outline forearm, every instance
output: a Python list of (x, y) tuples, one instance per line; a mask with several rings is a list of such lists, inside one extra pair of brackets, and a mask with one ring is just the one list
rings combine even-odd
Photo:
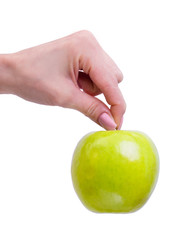
[(0, 94), (7, 93), (13, 93), (14, 85), (15, 85), (15, 81), (13, 72), (13, 55), (11, 54), (0, 54)]

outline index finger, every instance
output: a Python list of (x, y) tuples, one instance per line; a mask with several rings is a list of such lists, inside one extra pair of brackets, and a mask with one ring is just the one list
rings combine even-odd
[(102, 71), (102, 69), (98, 70), (100, 69), (95, 68), (94, 71), (92, 68), (92, 73), (90, 73), (91, 78), (94, 83), (95, 81), (95, 83), (102, 92), (104, 95), (108, 104), (110, 105), (110, 110), (113, 117), (117, 125), (118, 130), (126, 108), (126, 104), (122, 94), (120, 90), (118, 85), (118, 81), (119, 81), (113, 73), (112, 74), (106, 70)]

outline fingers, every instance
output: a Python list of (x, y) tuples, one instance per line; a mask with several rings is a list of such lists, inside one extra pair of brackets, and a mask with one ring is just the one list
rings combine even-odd
[[(110, 106), (110, 110), (113, 117), (117, 125), (117, 129), (120, 129), (122, 122), (121, 122), (126, 109), (126, 105), (124, 99), (120, 90), (118, 86), (118, 84), (108, 83), (110, 84), (100, 86), (101, 89), (105, 96), (106, 100)], [(102, 79), (104, 79), (103, 77)]]
[[(121, 92), (118, 86), (118, 84), (110, 82), (110, 84), (107, 84), (103, 83), (103, 85), (99, 87), (101, 87), (104, 94), (106, 98), (106, 100), (111, 107), (110, 108), (111, 115), (112, 115), (117, 126), (117, 129), (121, 129), (120, 128), (122, 124), (122, 118), (124, 114), (126, 106), (125, 107), (125, 102)], [(83, 89), (84, 91), (90, 95), (95, 96), (101, 93), (101, 91), (93, 82), (88, 75), (82, 72), (81, 71), (78, 81), (79, 87)], [(104, 76), (100, 76), (99, 79), (104, 79)], [(99, 74), (96, 75), (99, 76)], [(99, 85), (101, 84), (99, 83), (98, 83)]]
[[(106, 88), (107, 87), (103, 86), (105, 97), (106, 95), (106, 99), (109, 105), (111, 105), (110, 111), (115, 121), (117, 126), (116, 128), (119, 129), (121, 128), (123, 117), (122, 117), (125, 111), (125, 102), (121, 92), (118, 87), (117, 84), (114, 88), (113, 85), (111, 85)], [(80, 88), (84, 90), (84, 92), (88, 93), (90, 95), (95, 96), (101, 93), (100, 89), (95, 85), (88, 75), (83, 72), (79, 72), (78, 84)], [(119, 79), (122, 79), (118, 81), (120, 81), (123, 79), (121, 78)]]
[(85, 73), (89, 75), (90, 79), (105, 96), (107, 102), (110, 106), (111, 115), (112, 115), (117, 125), (117, 129), (120, 126), (124, 112), (125, 114), (126, 106), (124, 99), (118, 86), (118, 83), (122, 82), (123, 77), (122, 73), (114, 62), (104, 51), (100, 46), (96, 40), (92, 35), (88, 33), (87, 37), (88, 41), (84, 41), (84, 43), (82, 46), (82, 52), (79, 63), (80, 63), (80, 69), (83, 69)]
[[(82, 103), (83, 105), (80, 111), (84, 112), (88, 111), (89, 113), (90, 106), (97, 106), (92, 109), (100, 109), (92, 111), (96, 114), (87, 114), (91, 118), (97, 121), (98, 117), (100, 117), (100, 114), (106, 106), (99, 102), (99, 106), (97, 100), (91, 97), (94, 96), (102, 92), (104, 95), (108, 104), (110, 105), (109, 116), (112, 116), (116, 124), (116, 128), (119, 129), (120, 128), (124, 113), (126, 109), (126, 105), (123, 97), (118, 85), (123, 79), (123, 74), (114, 62), (105, 52), (101, 47), (93, 35), (93, 34), (87, 31), (82, 31), (75, 34), (74, 49), (76, 49), (76, 60), (79, 64), (79, 70), (82, 69), (84, 73), (80, 73), (78, 81), (79, 86), (84, 90), (84, 94), (88, 93), (86, 98), (85, 105), (83, 101)], [(77, 103), (77, 107), (82, 104)], [(83, 92), (80, 91), (83, 98)], [(94, 100), (96, 102), (90, 102)], [(88, 94), (93, 96), (88, 96)], [(108, 106), (106, 109), (108, 110)], [(101, 108), (102, 105), (102, 111)]]
[(126, 105), (124, 99), (120, 90), (118, 86), (118, 82), (122, 80), (121, 77), (117, 78), (115, 74), (112, 72), (110, 72), (105, 68), (103, 72), (100, 65), (98, 64), (96, 67), (91, 69), (90, 75), (92, 80), (97, 86), (105, 96), (107, 103), (111, 106), (110, 109), (112, 115), (117, 125), (117, 129), (120, 129), (122, 119), (126, 109)]
[[(117, 129), (120, 129), (122, 125), (123, 121), (123, 116), (125, 112), (126, 108), (126, 104), (122, 95), (121, 90), (120, 92), (119, 88), (116, 88), (115, 92), (117, 92), (117, 95), (114, 96), (118, 96), (116, 99), (116, 97), (111, 98), (112, 103), (111, 106), (111, 113), (117, 125)], [(109, 98), (107, 98), (108, 103), (109, 102)]]
[(108, 107), (102, 102), (98, 99), (86, 93), (79, 90), (80, 89), (75, 89), (74, 94), (74, 100), (72, 101), (70, 101), (74, 104), (71, 106), (70, 107), (75, 109), (81, 112), (88, 117), (101, 126), (107, 130), (115, 130), (116, 128), (116, 124), (114, 121), (110, 111)]
[(100, 74), (97, 73), (95, 76), (93, 73), (93, 80), (94, 78), (96, 82), (97, 80), (98, 76), (100, 80), (97, 84), (98, 86), (104, 94), (107, 102), (110, 106), (110, 110), (113, 117), (117, 125), (117, 129), (120, 129), (122, 119), (126, 109), (126, 105), (124, 99), (120, 90), (118, 86), (118, 83), (115, 82), (115, 76), (110, 76), (110, 74), (105, 72), (103, 76), (100, 72)]

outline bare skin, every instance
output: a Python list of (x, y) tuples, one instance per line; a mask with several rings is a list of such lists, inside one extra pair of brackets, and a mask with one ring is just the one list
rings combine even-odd
[[(81, 31), (60, 39), (15, 53), (11, 54), (4, 54), (0, 55), (0, 93), (14, 94), (29, 101), (47, 105), (59, 106), (78, 110), (103, 127), (108, 130), (119, 129), (122, 123), (122, 118), (126, 108), (125, 102), (117, 83), (122, 82), (123, 77), (122, 73), (117, 66), (101, 47), (93, 35), (87, 31)], [(94, 96), (103, 93), (110, 108)]]

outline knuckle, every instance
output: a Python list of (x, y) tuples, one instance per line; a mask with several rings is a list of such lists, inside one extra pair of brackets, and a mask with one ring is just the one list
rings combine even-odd
[(118, 111), (122, 114), (120, 115), (124, 115), (124, 114), (126, 111), (126, 104), (124, 100), (123, 99), (118, 101), (117, 100), (116, 104), (112, 105), (115, 106), (120, 110)]
[(85, 115), (91, 117), (89, 116), (94, 117), (95, 116), (96, 110), (98, 107), (98, 103), (94, 102), (92, 102), (87, 108)]
[(126, 107), (127, 109), (126, 102), (124, 101), (121, 103), (123, 115), (126, 111)]
[(122, 72), (120, 70), (119, 73), (117, 75), (118, 83), (121, 83), (122, 82), (124, 77), (123, 76)]
[(95, 38), (93, 34), (93, 33), (88, 30), (82, 30), (76, 33), (82, 38), (87, 38), (87, 39), (91, 38)]
[(81, 48), (85, 46), (86, 50), (87, 48), (88, 47), (94, 47), (94, 49), (97, 44), (97, 41), (93, 34), (91, 34), (93, 33), (87, 30), (83, 30), (81, 31), (80, 31), (74, 34), (75, 43), (80, 46), (81, 46)]

